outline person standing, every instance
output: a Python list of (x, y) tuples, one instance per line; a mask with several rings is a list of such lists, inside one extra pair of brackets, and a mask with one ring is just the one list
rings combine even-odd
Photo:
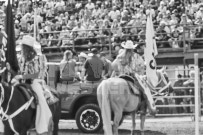
[(104, 71), (102, 75), (103, 79), (111, 78), (110, 77), (112, 73), (112, 70), (111, 61), (106, 58), (106, 53), (105, 52), (101, 52), (100, 55), (100, 57), (104, 64)]
[(82, 52), (78, 55), (79, 59), (79, 63), (78, 61), (77, 66), (76, 72), (77, 70), (78, 77), (80, 80), (85, 76), (85, 72), (84, 65), (88, 57), (86, 53)]
[(75, 60), (72, 59), (73, 55), (73, 54), (70, 50), (66, 50), (68, 51), (65, 51), (63, 59), (60, 63), (60, 80), (63, 81), (74, 81), (75, 77), (76, 77), (76, 73), (75, 70), (76, 64)]
[[(173, 87), (183, 87), (183, 84), (184, 82), (182, 78), (182, 75), (178, 74), (178, 80), (175, 82)], [(175, 96), (181, 96), (185, 95), (185, 93), (184, 95), (185, 91), (180, 89), (174, 89), (174, 92)], [(179, 104), (183, 103), (183, 99), (181, 98), (176, 98), (175, 100), (175, 104), (177, 105), (181, 105)], [(183, 111), (184, 110), (180, 107), (176, 107), (177, 113), (182, 113)]]
[(91, 55), (89, 59), (88, 58), (84, 65), (84, 68), (86, 72), (86, 79), (85, 79), (87, 83), (89, 82), (91, 83), (96, 81), (96, 82), (101, 80), (102, 78), (102, 73), (104, 69), (104, 64), (102, 60), (98, 57), (98, 50), (97, 48), (93, 48), (91, 51), (92, 54)]

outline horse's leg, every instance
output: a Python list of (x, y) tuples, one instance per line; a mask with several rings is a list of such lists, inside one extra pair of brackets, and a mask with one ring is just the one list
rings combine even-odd
[(54, 124), (52, 118), (49, 123), (48, 131), (48, 135), (53, 135), (53, 128)]
[(134, 110), (134, 113), (133, 111), (131, 115), (132, 119), (132, 124), (131, 135), (134, 135), (135, 133), (135, 128), (136, 124), (135, 119), (136, 112)]
[(122, 115), (123, 112), (122, 109), (115, 109), (114, 112), (114, 122), (112, 127), (113, 129), (113, 133), (114, 135), (118, 135), (118, 129), (120, 121), (122, 118), (123, 113)]
[(140, 123), (141, 135), (144, 135), (144, 124), (146, 116), (145, 114), (140, 114), (140, 118), (141, 122)]
[(52, 114), (54, 114), (53, 117), (53, 135), (58, 135), (59, 126), (57, 125), (59, 125), (59, 121), (61, 117), (61, 98), (57, 104), (56, 102), (56, 108), (54, 113)]

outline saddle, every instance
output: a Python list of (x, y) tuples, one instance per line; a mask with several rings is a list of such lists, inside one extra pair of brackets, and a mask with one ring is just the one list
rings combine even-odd
[(120, 75), (119, 78), (121, 78), (125, 80), (126, 80), (127, 84), (128, 83), (130, 90), (132, 93), (132, 94), (136, 95), (140, 95), (140, 91), (136, 84), (137, 81), (131, 76), (127, 75), (123, 74), (125, 75)]
[(36, 109), (36, 105), (37, 105), (39, 101), (38, 102), (38, 98), (36, 94), (32, 89), (32, 87), (28, 84), (22, 83), (17, 85), (14, 87), (18, 88), (28, 102), (30, 100), (33, 95), (34, 99), (30, 106), (32, 109)]

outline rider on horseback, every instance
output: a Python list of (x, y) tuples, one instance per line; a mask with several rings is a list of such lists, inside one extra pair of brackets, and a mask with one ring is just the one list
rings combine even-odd
[(47, 92), (43, 86), (45, 83), (44, 79), (46, 72), (45, 62), (46, 58), (41, 54), (40, 50), (35, 47), (35, 41), (33, 37), (29, 36), (24, 36), (22, 40), (22, 56), (23, 60), (21, 64), (20, 63), (21, 68), (20, 75), (15, 76), (13, 82), (17, 80), (23, 79), (27, 83), (31, 84), (32, 89), (33, 89), (36, 94), (39, 101), (37, 107), (36, 119), (35, 124), (36, 129), (37, 133), (41, 134), (47, 132), (48, 132), (48, 128), (50, 124), (52, 116), (52, 114), (47, 103), (45, 96), (45, 91)]
[[(129, 86), (133, 87), (138, 88), (143, 94), (145, 101), (148, 100), (148, 95), (143, 93), (144, 90), (146, 86), (145, 83), (144, 75), (145, 73), (145, 66), (143, 58), (137, 53), (134, 53), (134, 49), (138, 46), (137, 45), (133, 45), (133, 42), (129, 40), (125, 42), (127, 43), (122, 43), (121, 45), (124, 49), (117, 57), (115, 61), (112, 64), (114, 70), (111, 77), (113, 77), (123, 75), (128, 75), (134, 78), (135, 78), (135, 84), (130, 83), (131, 85)], [(145, 104), (141, 106), (141, 112), (146, 112), (146, 102), (142, 102)], [(155, 109), (154, 111), (151, 106), (148, 106), (149, 110), (154, 113)], [(152, 104), (151, 102), (150, 104)]]

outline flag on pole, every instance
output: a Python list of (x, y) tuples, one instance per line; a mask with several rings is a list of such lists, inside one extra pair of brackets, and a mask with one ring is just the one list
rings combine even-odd
[(150, 82), (155, 88), (158, 83), (158, 77), (156, 71), (157, 66), (156, 63), (155, 57), (158, 53), (155, 38), (154, 40), (155, 35), (154, 30), (152, 19), (152, 15), (149, 13), (147, 18), (146, 33), (146, 46), (144, 50), (144, 53), (146, 65), (146, 73), (148, 82)]
[[(14, 24), (12, 8), (12, 4), (11, 6), (10, 0), (8, 0), (8, 2), (5, 13), (6, 14), (5, 25), (5, 31), (7, 35), (6, 53), (6, 62), (8, 62), (13, 70), (14, 70), (16, 73), (19, 69), (16, 53), (16, 49), (15, 51), (16, 46), (15, 39)], [(3, 42), (5, 43), (5, 37)]]

